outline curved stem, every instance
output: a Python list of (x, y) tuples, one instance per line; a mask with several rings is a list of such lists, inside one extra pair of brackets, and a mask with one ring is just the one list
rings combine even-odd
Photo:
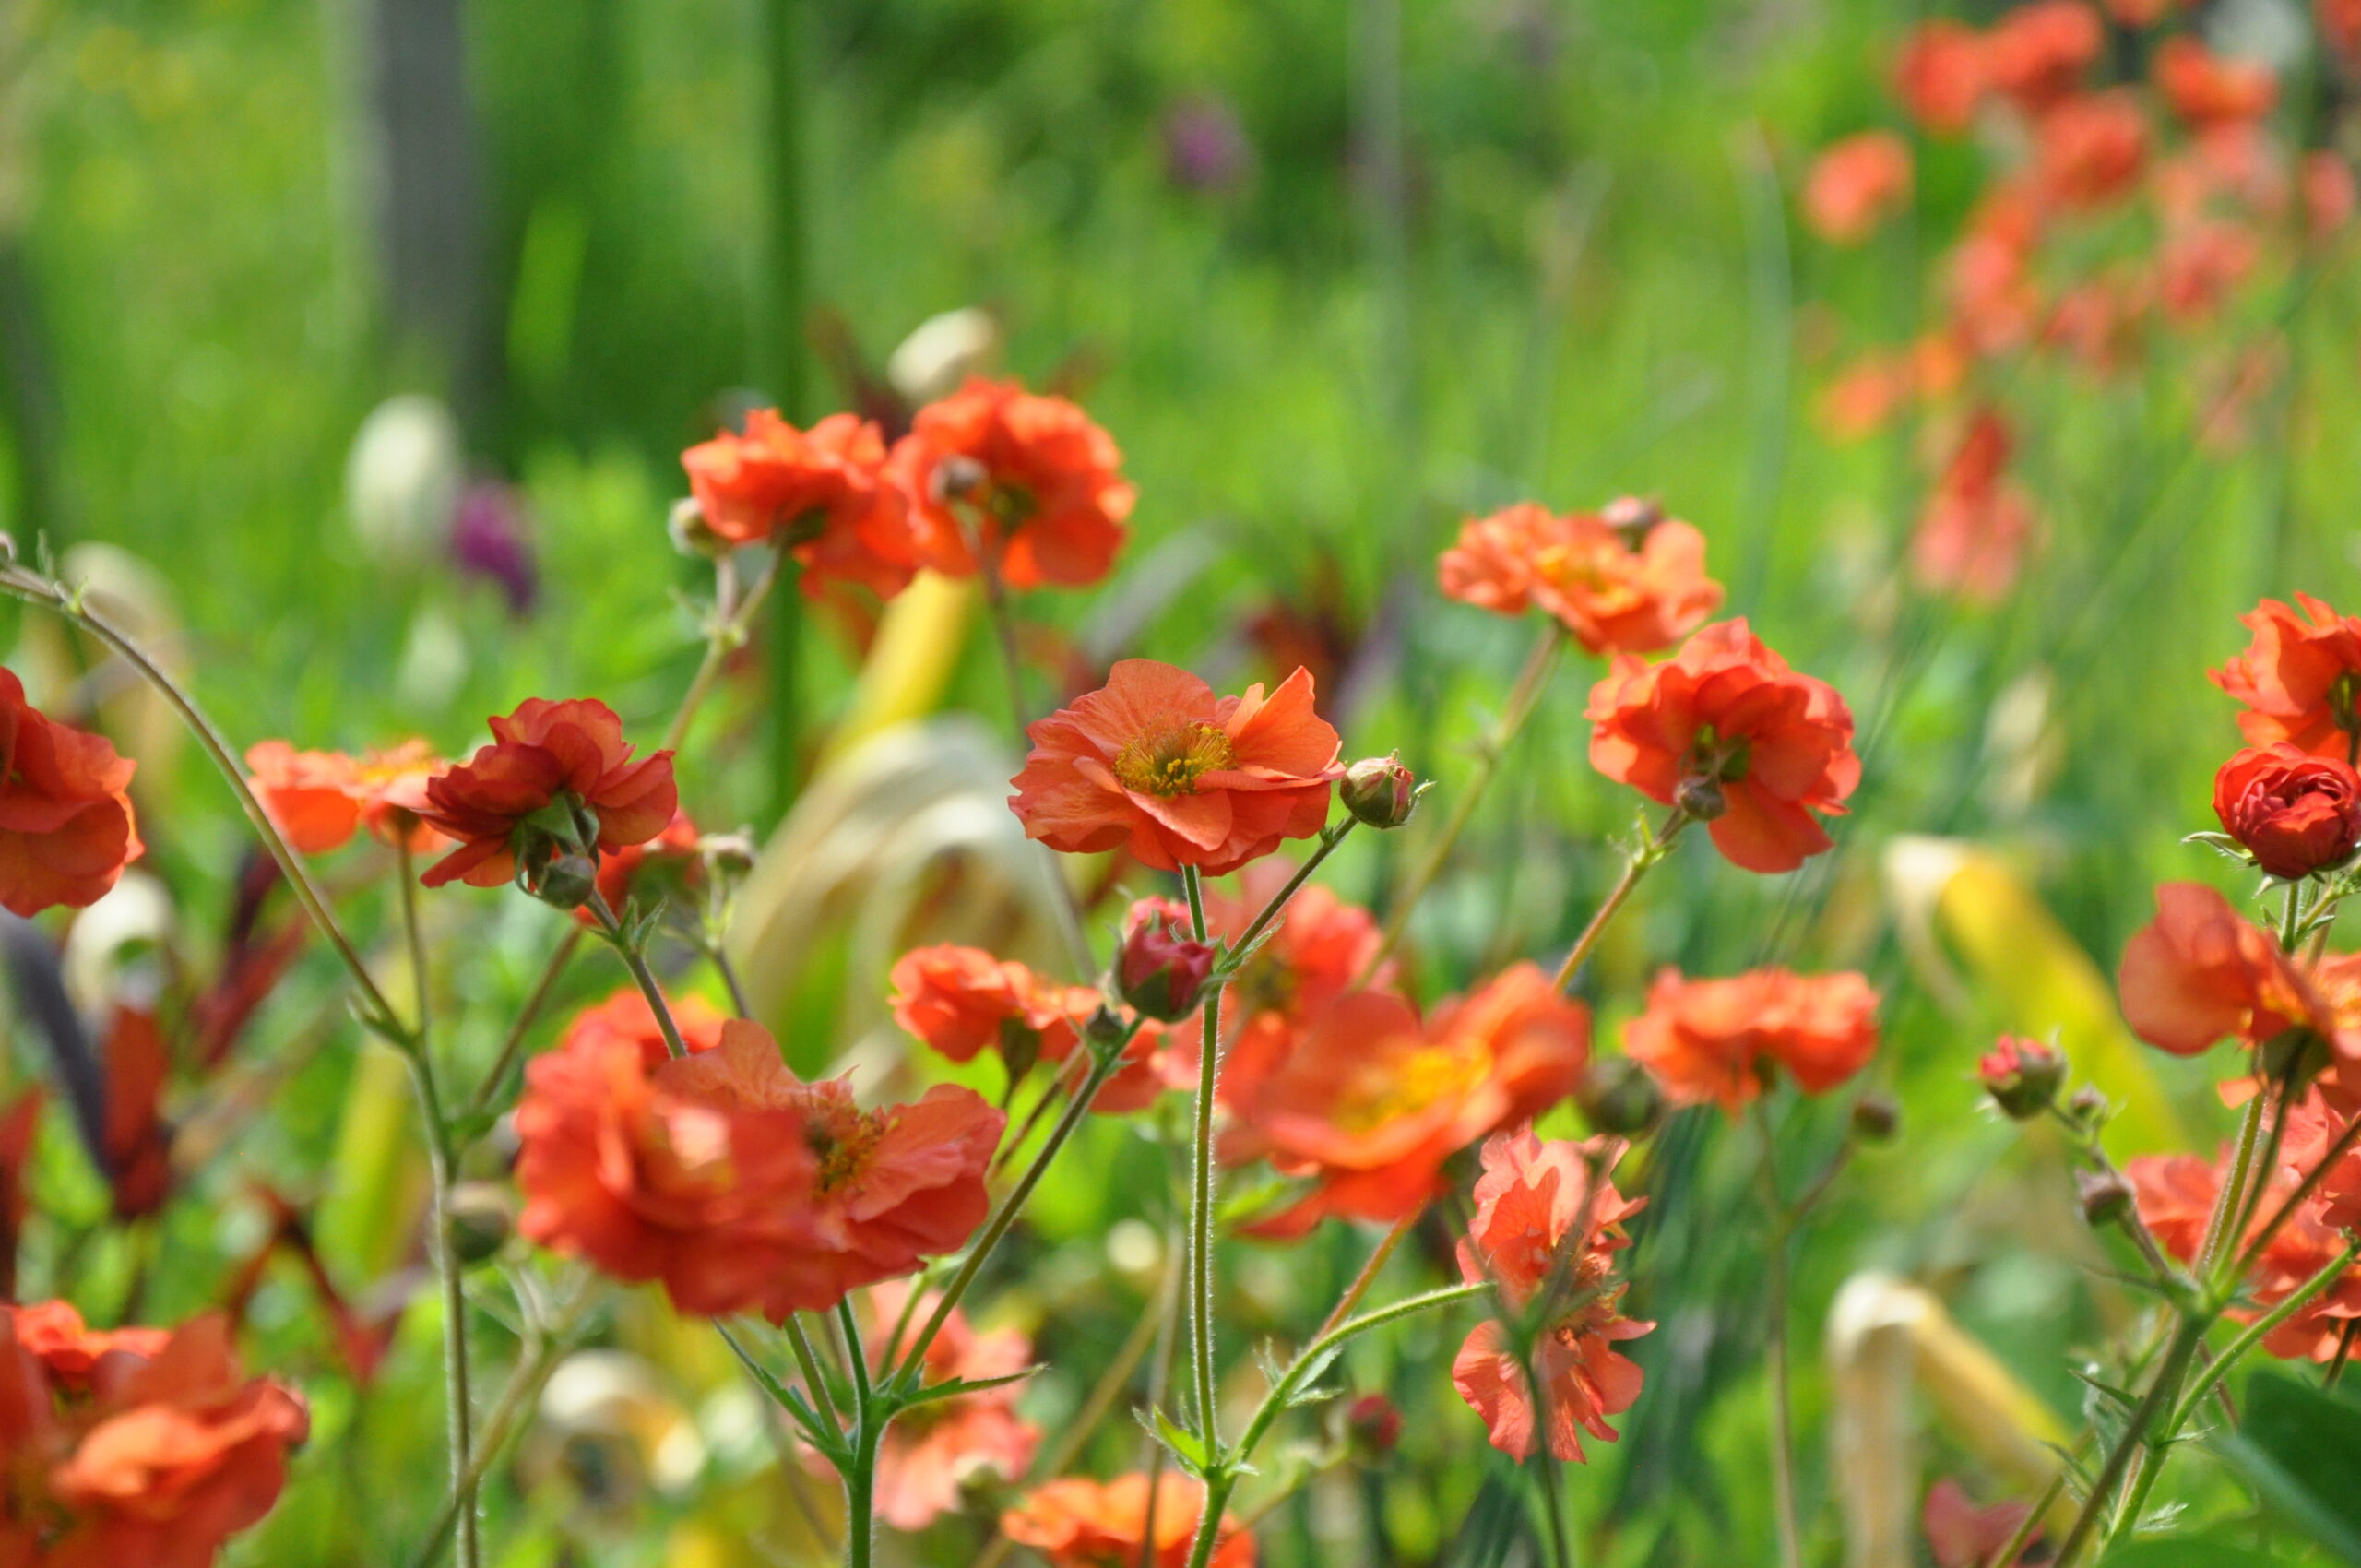
[(1649, 839), (1631, 853), (1618, 880), (1578, 938), (1555, 977), (1554, 984), (1560, 992), (1569, 989), (1614, 915), (1621, 909), (1646, 873), (1656, 863), (1691, 818), (1677, 805)]
[(667, 1000), (643, 955), (622, 929), (619, 921), (600, 893), (594, 890), (584, 907), (589, 909), (633, 977), (658, 1022), (670, 1056), (678, 1060), (689, 1054)]
[(2194, 1272), (2200, 1282), (2210, 1280), (2230, 1241), (2233, 1218), (2242, 1206), (2246, 1182), (2250, 1172), (2268, 1094), (2259, 1093), (2248, 1102), (2230, 1170), (2217, 1197)]
[(2185, 1426), (2212, 1387), (2223, 1381), (2230, 1370), (2259, 1343), (2334, 1282), (2361, 1253), (2361, 1241), (2349, 1241), (2340, 1253), (2291, 1294), (2248, 1325), (2222, 1351), (2211, 1368), (2201, 1373), (2173, 1410), (2167, 1429), (2176, 1432)]
[(2357, 1116), (2346, 1127), (2260, 1228), (2254, 1230), (2243, 1252), (2239, 1254), (2231, 1278), (2242, 1278), (2250, 1272), (2270, 1241), (2315, 1192), (2335, 1165), (2361, 1140), (2361, 1116)]
[(2061, 1467), (2027, 1511), (2009, 1538), (1992, 1556), (1982, 1564), (1980, 1568), (2014, 1568), (2042, 1520), (2065, 1489), (2068, 1471)]
[(1505, 754), (1538, 703), (1568, 640), (1562, 628), (1555, 621), (1546, 621), (1498, 719), (1480, 744), (1476, 772), (1459, 796), (1439, 833), (1393, 903), (1380, 944), (1353, 982), (1357, 988), (1366, 986), (1400, 942), (1414, 909), (1440, 873), (1472, 818)]
[[(679, 750), (696, 712), (701, 707), (730, 654), (744, 644), (754, 618), (777, 582), (786, 548), (783, 544), (773, 551), (767, 566), (742, 599), (717, 606), (715, 622), (709, 628), (705, 654), (665, 734), (660, 750)], [(724, 598), (735, 576), (728, 562), (717, 564), (717, 582), (722, 585)]]
[[(1233, 953), (1248, 953), (1282, 915), (1289, 903), (1315, 871), (1358, 826), (1358, 818), (1347, 816), (1334, 826), (1322, 828), (1316, 848), (1247, 926), (1231, 947)], [(1191, 904), (1192, 921), (1196, 921), (1201, 913), (1201, 897)], [(1195, 933), (1198, 941), (1206, 940), (1201, 929)]]
[[(1213, 1234), (1213, 1131), (1219, 1063), (1220, 1016), (1226, 983), (1217, 982), (1208, 990), (1204, 1004), (1199, 1075), (1194, 1110), (1189, 1247), (1192, 1364), (1196, 1403), (1197, 1434), (1207, 1455), (1219, 1453), (1215, 1369)], [(1194, 936), (1201, 943), (1208, 938), (1201, 879), (1197, 867), (1186, 866), (1182, 871)]]
[(1421, 1204), (1395, 1224), (1373, 1250), (1318, 1331), (1318, 1336), (1324, 1336), (1337, 1328), (1358, 1306), (1402, 1241), (1415, 1227), (1425, 1212), (1425, 1206)]

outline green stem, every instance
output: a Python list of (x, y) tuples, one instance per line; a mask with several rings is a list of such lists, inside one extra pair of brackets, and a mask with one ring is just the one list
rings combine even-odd
[(500, 1052), (490, 1071), (485, 1075), (464, 1111), (462, 1120), (481, 1120), (502, 1091), (508, 1075), (521, 1053), (531, 1027), (543, 1011), (583, 940), (583, 927), (570, 922), (566, 932), (551, 956), (521, 1011), (511, 1025)]
[[(1209, 989), (1204, 1004), (1199, 1076), (1194, 1110), (1189, 1248), (1192, 1364), (1196, 1402), (1197, 1433), (1206, 1455), (1219, 1454), (1215, 1368), (1214, 1322), (1215, 1298), (1213, 1257), (1214, 1153), (1213, 1135), (1219, 1063), (1220, 1013), (1227, 983), (1217, 982)], [(1185, 866), (1183, 877), (1195, 940), (1204, 942), (1208, 937), (1200, 873), (1195, 866)]]
[(641, 952), (623, 930), (618, 920), (601, 894), (594, 890), (584, 907), (589, 909), (634, 979), (658, 1022), (670, 1056), (678, 1060), (689, 1054), (682, 1038), (661, 989)]
[(1569, 989), (1608, 924), (1647, 873), (1659, 860), (1691, 818), (1677, 805), (1650, 838), (1627, 858), (1622, 873), (1575, 943), (1556, 975), (1554, 984), (1560, 992)]
[(2236, 1264), (2230, 1278), (2242, 1280), (2253, 1268), (2269, 1243), (2361, 1138), (2361, 1117), (2355, 1118), (2259, 1229), (2255, 1229)]
[[(659, 750), (677, 751), (683, 742), (691, 724), (732, 653), (745, 644), (755, 616), (773, 590), (781, 573), (786, 546), (782, 544), (774, 550), (765, 569), (742, 598), (729, 603), (717, 604), (715, 619), (708, 631), (705, 653), (665, 734)], [(727, 562), (718, 567), (718, 581), (727, 582)]]
[(2054, 1568), (2070, 1568), (2093, 1539), (2112, 1494), (2122, 1480), (2133, 1454), (2149, 1437), (2158, 1416), (2172, 1407), (2202, 1338), (2208, 1320), (2201, 1314), (2183, 1312), (2156, 1374), (2106, 1457), (2054, 1560)]
[(2259, 1092), (2248, 1104), (2230, 1171), (2217, 1197), (2194, 1272), (2200, 1281), (2211, 1280), (2230, 1241), (2233, 1218), (2241, 1208), (2268, 1096)]
[[(1341, 844), (1358, 824), (1358, 819), (1348, 816), (1337, 824), (1322, 828), (1316, 847), (1255, 917), (1231, 946), (1232, 953), (1248, 953), (1284, 912), (1288, 904), (1320, 865)], [(1192, 921), (1201, 913), (1201, 899), (1192, 904)], [(1206, 940), (1201, 930), (1196, 940)]]
[(2065, 1489), (2068, 1471), (2062, 1465), (1998, 1551), (1982, 1564), (1980, 1568), (2015, 1568), (2025, 1549), (2043, 1519)]
[(1766, 1254), (1772, 1417), (1774, 1497), (1781, 1559), (1786, 1568), (1800, 1568), (1802, 1561), (1800, 1523), (1794, 1437), (1788, 1315), (1788, 1253), (1797, 1217), (1778, 1193), (1774, 1163), (1775, 1143), (1765, 1103), (1758, 1098), (1754, 1105), (1762, 1145), (1759, 1180), (1773, 1225)]
[(2230, 1370), (2260, 1341), (2337, 1280), (2361, 1253), (2361, 1241), (2349, 1241), (2338, 1256), (2267, 1313), (2247, 1326), (2221, 1353), (2211, 1368), (2200, 1375), (2174, 1410), (2167, 1430), (2177, 1432), (2185, 1426), (2212, 1387), (2224, 1380)]

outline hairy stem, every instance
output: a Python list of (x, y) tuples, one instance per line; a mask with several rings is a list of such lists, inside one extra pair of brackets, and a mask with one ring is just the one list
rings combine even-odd
[[(1213, 1239), (1214, 1170), (1213, 1134), (1219, 1061), (1221, 1006), (1227, 984), (1219, 982), (1209, 988), (1204, 1003), (1200, 1063), (1193, 1123), (1189, 1261), (1192, 1365), (1196, 1403), (1197, 1434), (1207, 1455), (1219, 1452), (1215, 1369)], [(1182, 868), (1194, 938), (1202, 943), (1208, 939), (1201, 877), (1194, 865)]]
[(1562, 992), (1571, 987), (1613, 917), (1618, 913), (1647, 872), (1664, 856), (1664, 852), (1690, 820), (1688, 814), (1677, 805), (1653, 835), (1628, 857), (1620, 875), (1573, 944), (1555, 978), (1555, 987)]

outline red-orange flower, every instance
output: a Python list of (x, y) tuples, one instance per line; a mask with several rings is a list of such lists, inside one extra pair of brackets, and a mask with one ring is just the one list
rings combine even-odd
[(1806, 221), (1820, 237), (1833, 244), (1854, 245), (1868, 238), (1884, 220), (1907, 205), (1912, 188), (1912, 162), (1907, 144), (1891, 131), (1870, 130), (1842, 138), (1822, 149), (1813, 163), (1802, 197)]
[(1911, 543), (1914, 576), (1922, 587), (1987, 605), (2003, 600), (2017, 580), (2033, 529), (2033, 510), (2022, 491), (2005, 478), (2012, 439), (1996, 410), (1979, 408), (1933, 493)]
[(1842, 697), (1823, 682), (1796, 673), (1738, 619), (1705, 626), (1670, 660), (1651, 666), (1631, 656), (1619, 657), (1590, 694), (1591, 760), (1600, 772), (1662, 803), (1672, 804), (1685, 784), (1717, 790), (1723, 810), (1708, 825), (1715, 845), (1737, 865), (1764, 873), (1790, 871), (1833, 845), (1815, 815), (1838, 815), (1859, 778), (1859, 760), (1852, 749), (1853, 719)]
[(2076, 91), (2087, 68), (2097, 59), (2105, 44), (2105, 27), (2096, 11), (2080, 0), (2038, 0), (2006, 12), (1985, 38), (1983, 52), (1986, 77), (1991, 87), (2031, 113), (2045, 110)]
[[(1377, 922), (1365, 909), (1344, 902), (1326, 887), (1311, 884), (1296, 894), (1261, 947), (1239, 972), (1227, 992), (1225, 1023), (1232, 1053), (1243, 1051), (1248, 1063), (1284, 1062), (1331, 1005), (1354, 987), (1382, 942)], [(1210, 896), (1206, 901), (1209, 927), (1225, 940), (1235, 943), (1292, 873), (1283, 861), (1275, 860), (1250, 867), (1240, 875), (1240, 897)], [(1392, 985), (1394, 967), (1388, 961), (1370, 975), (1368, 986), (1383, 991)], [(1221, 1094), (1228, 1094), (1226, 1072)]]
[(1626, 1028), (1625, 1051), (1656, 1077), (1672, 1099), (1682, 1103), (1716, 1102), (1732, 1113), (1763, 1091), (1765, 1066), (1784, 1069), (1806, 1093), (1824, 1093), (1865, 1067), (1878, 1045), (1877, 993), (1857, 972), (1804, 976), (1780, 968), (1759, 969), (1726, 979), (1691, 980), (1667, 967), (1651, 986), (1644, 1012)]
[[(1150, 1525), (1150, 1488), (1147, 1477), (1133, 1473), (1103, 1484), (1079, 1478), (1058, 1479), (1032, 1491), (1003, 1516), (1003, 1531), (1011, 1541), (1039, 1551), (1053, 1568), (1126, 1568), (1141, 1561)], [(1204, 1509), (1203, 1485), (1168, 1472), (1157, 1477), (1153, 1493), (1154, 1545), (1150, 1562), (1157, 1568), (1185, 1568)], [(1218, 1524), (1209, 1568), (1252, 1568), (1256, 1560), (1253, 1538), (1227, 1514)]]
[(953, 396), (923, 408), (890, 456), (890, 472), (908, 498), (920, 564), (955, 576), (975, 572), (970, 533), (1011, 587), (1086, 586), (1105, 576), (1125, 539), (1124, 523), (1134, 505), (1134, 489), (1121, 477), (1121, 454), (1109, 435), (1070, 400), (1029, 393), (1014, 383), (972, 379)]
[(2197, 37), (2182, 34), (2166, 39), (2158, 45), (2151, 64), (2153, 78), (2173, 112), (2195, 129), (2249, 122), (2267, 116), (2277, 100), (2277, 80), (2268, 65), (2215, 56)]
[(1896, 60), (1892, 76), (1896, 93), (1914, 118), (1931, 132), (1952, 136), (1968, 129), (1986, 88), (1984, 42), (1971, 27), (1952, 18), (1936, 18), (1921, 23), (1907, 36)]
[(511, 715), (490, 720), (496, 743), (479, 749), (472, 759), (428, 780), (425, 818), (460, 846), (421, 874), (430, 887), (462, 879), (471, 886), (496, 886), (510, 880), (517, 871), (516, 838), (527, 819), (564, 800), (578, 803), (596, 817), (596, 849), (610, 852), (655, 838), (670, 824), (678, 806), (670, 751), (661, 751), (634, 762), (618, 717), (605, 704), (588, 698), (554, 702), (537, 698), (526, 700)]
[(2174, 882), (2157, 888), (2157, 918), (2128, 942), (2118, 973), (2119, 999), (2127, 1021), (2138, 1038), (2177, 1055), (2200, 1054), (2227, 1035), (2257, 1046), (2295, 1027), (2331, 1031), (2329, 1011), (2306, 974), (2271, 935), (2238, 916), (2220, 892), (2201, 885)]
[(738, 545), (784, 539), (802, 568), (802, 590), (815, 597), (836, 582), (855, 583), (888, 599), (908, 585), (918, 555), (903, 493), (885, 476), (886, 447), (878, 425), (849, 412), (825, 416), (806, 433), (785, 421), (772, 409), (750, 412), (743, 435), (728, 432), (683, 452), (682, 462), (706, 525), (718, 538)]
[(127, 791), (136, 764), (118, 755), (105, 738), (52, 720), (27, 702), (21, 683), (12, 671), (0, 670), (0, 905), (24, 918), (58, 905), (82, 909), (112, 889), (125, 866), (143, 852)]
[(2237, 720), (2249, 743), (2260, 746), (2285, 741), (2314, 754), (2352, 759), (2361, 727), (2355, 716), (2355, 693), (2361, 688), (2361, 618), (2343, 616), (2322, 600), (2300, 593), (2296, 598), (2301, 612), (2278, 600), (2265, 600), (2242, 619), (2254, 634), (2248, 647), (2209, 676), (2214, 683), (2247, 708)]
[[(1583, 1432), (1610, 1443), (1619, 1436), (1606, 1420), (1631, 1408), (1642, 1391), (1642, 1371), (1614, 1348), (1655, 1326), (1620, 1315), (1623, 1285), (1612, 1279), (1613, 1253), (1629, 1243), (1620, 1223), (1643, 1204), (1621, 1198), (1608, 1174), (1625, 1146), (1618, 1140), (1544, 1143), (1528, 1128), (1490, 1137), (1482, 1148), (1475, 1218), (1456, 1252), (1463, 1278), (1469, 1283), (1493, 1282), (1509, 1312), (1523, 1312), (1544, 1289), (1555, 1289), (1571, 1307), (1541, 1328), (1529, 1371), (1515, 1354), (1504, 1324), (1496, 1318), (1475, 1327), (1453, 1361), (1453, 1385), (1486, 1422), (1492, 1446), (1520, 1460), (1532, 1456), (1544, 1431), (1549, 1452), (1560, 1460), (1584, 1463)], [(1537, 1420), (1533, 1398), (1536, 1383), (1544, 1408)]]
[(2244, 749), (2229, 759), (2216, 775), (2213, 806), (2225, 832), (2248, 849), (2264, 873), (2286, 880), (2296, 880), (2346, 860), (2361, 837), (2361, 775), (2340, 758), (2317, 756), (2284, 742), (2267, 747)]
[(1274, 851), (1285, 839), (1311, 837), (1325, 825), (1332, 782), (1341, 776), (1338, 734), (1314, 712), (1311, 678), (1299, 669), (1267, 697), (1259, 683), (1240, 696), (1216, 698), (1209, 685), (1185, 671), (1148, 659), (1116, 663), (1105, 686), (1027, 728), (1033, 745), (1010, 802), (1028, 835), (1064, 853), (1092, 853), (1126, 845), (1144, 864), (1169, 872), (1186, 864), (1217, 875)]
[[(8, 1495), (0, 1502), (0, 1554), (24, 1568), (209, 1568), (227, 1538), (254, 1525), (269, 1511), (284, 1483), (286, 1454), (308, 1435), (308, 1416), (301, 1397), (275, 1381), (245, 1378), (238, 1367), (224, 1318), (207, 1315), (171, 1332), (138, 1330), (90, 1335), (64, 1303), (0, 1312), (0, 1463), (10, 1474)], [(65, 1357), (71, 1371), (51, 1361), (53, 1354)]]
[[(555, 1050), (603, 1050), (611, 1042), (628, 1043), (636, 1049), (645, 1067), (652, 1071), (670, 1056), (669, 1044), (652, 1008), (636, 986), (625, 985), (600, 1003), (584, 1009), (572, 1019)], [(668, 1009), (689, 1053), (710, 1051), (719, 1044), (727, 1016), (699, 995), (686, 994), (668, 997)]]
[(2045, 201), (2068, 210), (2097, 208), (2128, 194), (2135, 185), (2148, 156), (2148, 123), (2145, 113), (2128, 91), (2118, 90), (2069, 98), (2043, 114), (2036, 127), (2035, 186)]
[(1558, 619), (1592, 652), (1644, 653), (1669, 646), (1718, 607), (1724, 592), (1703, 571), (1704, 540), (1693, 525), (1664, 517), (1640, 504), (1618, 504), (1636, 517), (1629, 527), (1619, 526), (1610, 514), (1554, 515), (1535, 503), (1520, 503), (1494, 515), (1465, 523), (1457, 541), (1437, 563), (1442, 590), (1447, 597), (1505, 615), (1518, 615), (1535, 604)]
[[(683, 887), (694, 885), (700, 868), (701, 836), (692, 818), (676, 805), (670, 820), (658, 836), (643, 843), (625, 846), (599, 854), (596, 884), (600, 897), (620, 916), (645, 874), (652, 881), (658, 871), (668, 873), (667, 886)], [(586, 908), (577, 911), (576, 918), (587, 924), (595, 924), (595, 919)]]
[(947, 944), (912, 950), (896, 962), (891, 972), (893, 1014), (897, 1025), (951, 1061), (965, 1063), (988, 1048), (1004, 1052), (1013, 1070), (1020, 1072), (1034, 1060), (1062, 1060), (1077, 1041), (1074, 1004), (1096, 1005), (1097, 992), (1047, 981), (1020, 962), (998, 959), (980, 949)]
[[(896, 1530), (918, 1531), (960, 1507), (962, 1491), (973, 1476), (988, 1472), (1011, 1479), (1021, 1477), (1031, 1459), (1040, 1433), (1014, 1412), (1019, 1384), (1005, 1384), (969, 1394), (930, 1401), (902, 1413), (887, 1430), (878, 1455), (874, 1495), (877, 1516)], [(1012, 1377), (1026, 1370), (1032, 1347), (1023, 1333), (1012, 1328), (979, 1334), (955, 1308), (928, 1348), (923, 1362), (923, 1379), (929, 1386), (956, 1380), (979, 1382)], [(888, 1336), (903, 1317), (912, 1287), (899, 1281), (880, 1285), (866, 1296), (872, 1365), (884, 1365)], [(939, 1293), (927, 1292), (908, 1314), (912, 1322), (928, 1321), (940, 1301)]]
[(443, 837), (423, 822), (429, 780), (448, 768), (423, 739), (355, 757), (338, 752), (296, 749), (284, 741), (269, 740), (252, 746), (245, 755), (252, 789), (292, 849), (310, 855), (339, 849), (362, 829), (387, 846), (408, 845), (413, 853), (428, 852), (443, 842)]
[(1328, 1214), (1388, 1223), (1410, 1214), (1434, 1195), (1447, 1158), (1504, 1126), (1529, 1120), (1571, 1094), (1589, 1056), (1590, 1017), (1586, 1006), (1563, 997), (1536, 965), (1517, 964), (1464, 999), (1445, 1004), (1423, 1023), (1409, 1002), (1390, 992), (1361, 991), (1342, 995), (1319, 1016), (1298, 1042), (1275, 1032), (1241, 1036), (1225, 1062), (1222, 1087), (1232, 1119), (1219, 1148), (1227, 1164), (1265, 1158), (1283, 1174), (1314, 1178), (1316, 1190), (1256, 1228), (1268, 1237), (1300, 1235)]

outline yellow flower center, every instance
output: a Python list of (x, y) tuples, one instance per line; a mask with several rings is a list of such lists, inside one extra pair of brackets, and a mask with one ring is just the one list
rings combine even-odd
[(1216, 725), (1200, 722), (1172, 724), (1145, 732), (1125, 744), (1114, 759), (1113, 772), (1127, 790), (1165, 797), (1194, 793), (1196, 779), (1205, 772), (1228, 769), (1235, 763), (1235, 753), (1228, 734)]
[(1347, 1088), (1337, 1108), (1335, 1123), (1348, 1133), (1363, 1134), (1465, 1093), (1479, 1083), (1490, 1066), (1490, 1052), (1478, 1042), (1429, 1047), (1382, 1064), (1382, 1070), (1366, 1073)]
[(878, 1113), (855, 1111), (825, 1124), (816, 1121), (807, 1127), (806, 1137), (820, 1161), (818, 1186), (823, 1193), (835, 1193), (839, 1187), (858, 1182), (884, 1131), (883, 1116)]
[(1560, 591), (1577, 589), (1604, 602), (1600, 608), (1621, 607), (1636, 601), (1642, 596), (1631, 580), (1632, 554), (1617, 540), (1604, 540), (1584, 545), (1556, 544), (1544, 547), (1535, 556), (1536, 574)]

